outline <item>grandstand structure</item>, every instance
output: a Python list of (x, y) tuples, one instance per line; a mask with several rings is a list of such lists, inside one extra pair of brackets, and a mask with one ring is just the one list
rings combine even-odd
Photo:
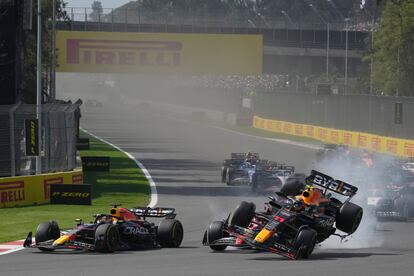
[[(178, 18), (171, 18), (154, 15), (150, 16), (143, 16), (137, 10), (123, 7), (116, 9), (103, 9), (102, 13), (91, 17), (91, 8), (74, 8), (68, 7), (66, 12), (71, 21), (70, 23), (58, 22), (58, 30), (86, 31), (123, 32), (177, 33), (236, 34), (261, 34), (263, 38), (263, 73), (311, 75), (324, 74), (326, 62), (325, 62), (327, 43), (327, 25), (320, 22), (296, 22), (282, 21), (268, 22), (261, 24), (236, 20), (211, 19), (182, 17)], [(367, 69), (362, 59), (362, 53), (370, 47), (370, 31), (373, 27), (363, 22), (353, 22), (347, 26), (342, 22), (329, 24), (329, 52), (331, 72), (343, 75), (345, 64), (346, 48), (348, 48), (348, 73), (350, 78), (358, 76), (360, 72)], [(348, 45), (346, 45), (346, 36), (348, 32)]]

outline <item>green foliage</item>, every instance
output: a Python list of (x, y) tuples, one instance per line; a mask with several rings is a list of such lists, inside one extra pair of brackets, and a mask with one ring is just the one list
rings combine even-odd
[(368, 58), (372, 57), (374, 61), (373, 72), (373, 81), (376, 91), (388, 95), (397, 95), (414, 96), (414, 0), (404, 0), (396, 1), (386, 1), (379, 28), (375, 35), (373, 52)]

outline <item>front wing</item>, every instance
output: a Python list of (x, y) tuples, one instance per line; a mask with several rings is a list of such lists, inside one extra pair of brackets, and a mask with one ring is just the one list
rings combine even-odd
[(240, 239), (250, 246), (254, 248), (272, 252), (291, 259), (297, 259), (297, 251), (282, 244), (275, 242), (256, 243), (255, 238), (255, 232), (251, 230), (237, 226), (229, 226), (226, 230), (230, 235)]

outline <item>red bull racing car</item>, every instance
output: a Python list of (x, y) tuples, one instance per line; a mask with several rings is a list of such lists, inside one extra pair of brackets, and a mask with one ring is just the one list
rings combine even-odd
[[(136, 207), (129, 210), (118, 205), (114, 205), (109, 214), (99, 214), (95, 215), (95, 221), (89, 224), (82, 223), (82, 220), (77, 220), (77, 224), (74, 229), (67, 231), (61, 231), (56, 221), (49, 221), (40, 223), (35, 234), (35, 243), (32, 242), (32, 232), (29, 233), (24, 243), (24, 247), (37, 248), (42, 251), (52, 251), (61, 249), (72, 250), (78, 250), (104, 252), (113, 252), (119, 250), (127, 250), (154, 247), (169, 247), (174, 248), (179, 247), (183, 239), (183, 228), (181, 222), (175, 219), (175, 209), (171, 208), (160, 208)], [(154, 218), (163, 218), (158, 225), (145, 219), (149, 217)]]
[[(233, 213), (231, 218), (224, 221), (215, 221), (210, 224), (204, 235), (203, 244), (208, 246), (215, 251), (225, 250), (227, 246), (231, 246), (264, 250), (279, 254), (290, 259), (308, 258), (313, 251), (315, 245), (322, 242), (333, 235), (343, 238), (354, 233), (357, 229), (362, 219), (363, 211), (361, 207), (350, 202), (351, 198), (357, 193), (357, 188), (342, 181), (336, 180), (317, 171), (312, 171), (311, 175), (306, 180), (307, 186), (299, 182), (292, 182), (282, 188), (280, 192), (276, 193), (276, 197), (271, 197), (264, 212), (256, 212), (254, 203), (242, 202)], [(347, 198), (342, 202), (327, 192), (331, 191)], [(343, 231), (345, 235), (337, 234), (336, 230)]]

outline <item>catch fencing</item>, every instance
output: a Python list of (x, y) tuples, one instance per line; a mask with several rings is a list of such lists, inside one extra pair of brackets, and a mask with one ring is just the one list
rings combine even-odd
[(273, 119), (290, 122), (304, 124), (369, 133), (390, 137), (396, 137), (404, 139), (414, 139), (414, 98), (410, 97), (393, 97), (362, 95), (321, 95), (297, 93), (259, 93), (254, 99), (253, 104), (254, 114), (267, 119)]
[[(58, 102), (42, 104), (42, 147), (40, 151), (42, 162), (42, 173), (70, 171), (77, 167), (76, 154), (76, 146), (78, 130), (78, 124), (80, 116), (80, 109), (81, 101), (74, 103), (56, 101)], [(25, 120), (30, 119), (36, 119), (36, 106), (27, 104), (17, 104), (15, 105), (6, 105), (0, 106), (0, 177), (9, 176), (30, 175), (35, 173), (35, 157), (27, 156), (25, 150), (26, 139), (25, 136)]]

